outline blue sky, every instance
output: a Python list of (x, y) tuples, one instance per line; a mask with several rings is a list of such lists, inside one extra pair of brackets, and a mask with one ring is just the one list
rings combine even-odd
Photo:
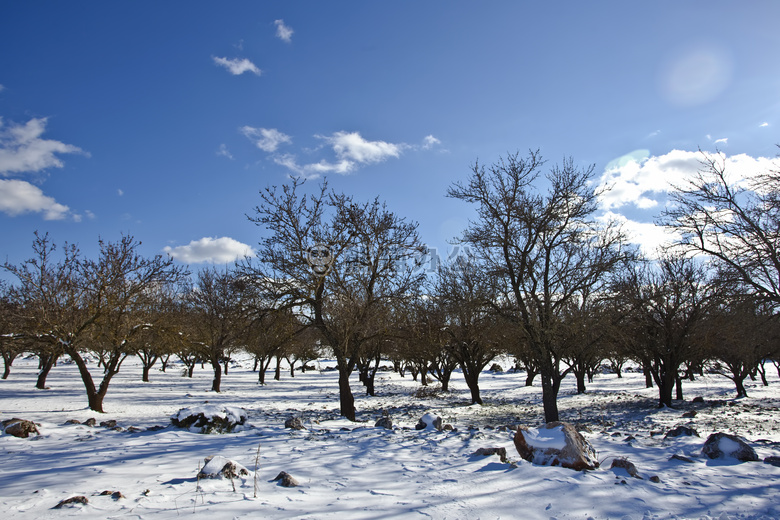
[(722, 152), (740, 173), (767, 167), (778, 152), (780, 116), (780, 3), (772, 1), (546, 2), (493, 1), (295, 2), (238, 1), (31, 2), (0, 0), (0, 256), (14, 264), (30, 256), (33, 231), (49, 232), (53, 241), (77, 243), (86, 254), (95, 255), (98, 238), (117, 241), (123, 232), (141, 241), (144, 254), (168, 253), (194, 267), (210, 262), (223, 263), (256, 247), (262, 231), (245, 218), (259, 202), (258, 190), (300, 174), (366, 201), (378, 196), (397, 214), (419, 222), (422, 240), (446, 254), (449, 240), (466, 225), (471, 209), (444, 196), (451, 182), (466, 179), (475, 160), (488, 164), (511, 152), (538, 149), (551, 164), (570, 156), (581, 166), (594, 164), (600, 181), (614, 185), (599, 214), (622, 219), (648, 249), (659, 239), (651, 222), (665, 205), (668, 181), (676, 182), (697, 168), (698, 150)]

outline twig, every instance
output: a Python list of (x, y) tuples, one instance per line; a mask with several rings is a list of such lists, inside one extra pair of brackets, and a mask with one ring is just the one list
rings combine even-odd
[(257, 446), (256, 454), (254, 470), (254, 477), (253, 481), (254, 487), (254, 498), (257, 498), (258, 493), (258, 473), (260, 449), (261, 443), (258, 443), (258, 448)]

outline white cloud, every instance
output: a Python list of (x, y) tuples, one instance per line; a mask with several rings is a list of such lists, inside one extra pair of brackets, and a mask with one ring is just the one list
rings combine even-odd
[(269, 153), (276, 151), (281, 144), (292, 143), (292, 138), (276, 129), (256, 128), (245, 126), (240, 129), (241, 133), (254, 142), (257, 147)]
[(41, 213), (45, 220), (61, 220), (66, 218), (70, 212), (68, 206), (58, 203), (51, 197), (44, 195), (41, 189), (25, 181), (13, 179), (9, 180), (0, 179), (0, 210), (10, 216), (14, 217), (28, 212)]
[(87, 154), (77, 147), (54, 140), (42, 139), (40, 135), (44, 133), (47, 122), (47, 118), (35, 118), (22, 125), (11, 125), (5, 128), (0, 117), (0, 174), (5, 176), (10, 173), (37, 172), (52, 167), (60, 168), (64, 165), (56, 154), (74, 153)]
[(728, 144), (728, 138), (721, 138), (714, 141), (714, 144)]
[(117, 189), (117, 193), (120, 197), (124, 195), (124, 193), (123, 189)]
[(671, 247), (676, 240), (677, 236), (669, 229), (651, 222), (640, 222), (629, 219), (623, 215), (608, 211), (596, 219), (602, 222), (614, 221), (620, 224), (628, 236), (629, 242), (638, 245), (644, 255), (653, 258), (658, 256), (660, 252)]
[(223, 143), (224, 144), (220, 144), (219, 150), (216, 152), (218, 156), (223, 156), (228, 158), (229, 159), (233, 160), (234, 158), (232, 154), (230, 152), (225, 144)]
[(402, 149), (407, 145), (394, 144), (383, 141), (367, 141), (357, 132), (349, 132), (339, 131), (328, 137), (324, 136), (317, 136), (330, 144), (339, 159), (364, 164), (381, 162), (391, 157), (399, 157)]
[(766, 127), (770, 126), (768, 122), (764, 122), (760, 124), (759, 127)]
[(324, 160), (314, 163), (299, 165), (295, 156), (290, 154), (283, 154), (274, 157), (273, 159), (276, 164), (283, 166), (296, 175), (312, 179), (318, 178), (323, 175), (330, 173), (334, 173), (344, 175), (351, 173), (356, 167), (354, 162), (343, 160), (333, 163)]
[(432, 135), (427, 135), (423, 140), (423, 149), (430, 149), (437, 145), (441, 145), (441, 141)]
[[(640, 209), (649, 209), (666, 201), (655, 198), (663, 197), (676, 186), (683, 186), (685, 182), (702, 169), (703, 152), (675, 150), (661, 156), (648, 157), (641, 150), (617, 159), (609, 163), (601, 178), (600, 187), (612, 187), (601, 196), (601, 207), (605, 210), (617, 209), (625, 205), (633, 205)], [(755, 158), (742, 154), (727, 156), (722, 153), (710, 155), (724, 164), (729, 181), (744, 186), (757, 175), (778, 167), (772, 159), (763, 157)]]
[(292, 35), (294, 31), (290, 27), (285, 25), (283, 20), (279, 19), (274, 21), (277, 29), (276, 34), (277, 37), (286, 42), (289, 43), (291, 42)]
[(173, 247), (167, 246), (162, 250), (178, 261), (189, 264), (205, 263), (220, 264), (229, 263), (246, 256), (254, 256), (255, 252), (253, 248), (229, 237), (205, 237), (199, 240), (193, 240), (188, 245)]
[(251, 72), (259, 76), (262, 72), (256, 65), (246, 58), (242, 59), (236, 58), (232, 59), (217, 57), (212, 57), (215, 63), (216, 64), (225, 68), (233, 75), (239, 75), (247, 72)]

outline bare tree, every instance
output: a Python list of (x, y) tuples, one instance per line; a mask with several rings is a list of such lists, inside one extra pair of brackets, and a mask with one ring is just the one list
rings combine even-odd
[(198, 355), (199, 359), (208, 361), (213, 369), (212, 391), (220, 393), (223, 371), (223, 363), (227, 363), (230, 352), (242, 346), (243, 337), (249, 324), (249, 315), (252, 303), (251, 285), (246, 282), (238, 272), (227, 268), (223, 270), (211, 267), (200, 270), (197, 274), (195, 282), (187, 297), (188, 309), (190, 315), (188, 337)]
[[(599, 192), (594, 190), (593, 167), (581, 169), (569, 158), (560, 166), (554, 166), (542, 177), (543, 162), (539, 153), (531, 151), (526, 158), (513, 154), (488, 167), (475, 163), (467, 183), (454, 183), (448, 190), (448, 196), (473, 204), (478, 216), (462, 234), (462, 242), (471, 245), (489, 270), (500, 280), (500, 297), (496, 300), (503, 315), (517, 323), (539, 367), (545, 418), (547, 422), (559, 420), (557, 397), (560, 384), (560, 345), (556, 345), (554, 331), (566, 306), (585, 289), (595, 293), (604, 290), (608, 275), (626, 256), (624, 234), (615, 223), (599, 224), (594, 218)], [(546, 194), (541, 191), (541, 182), (547, 186)]]
[(484, 271), (484, 266), (478, 264), (475, 258), (459, 257), (449, 266), (443, 266), (439, 270), (433, 295), (444, 311), (446, 339), (445, 348), (461, 368), (471, 395), (472, 404), (483, 404), (479, 387), (479, 377), (483, 369), (498, 355), (503, 352), (505, 343), (500, 331), (500, 318), (491, 304), (494, 300), (493, 285)]
[[(254, 278), (265, 280), (279, 306), (296, 309), (300, 317), (319, 330), (326, 346), (332, 349), (338, 365), (341, 415), (351, 420), (357, 419), (349, 378), (356, 366), (363, 344), (383, 336), (386, 331), (381, 319), (382, 309), (415, 290), (422, 280), (422, 273), (414, 269), (411, 260), (422, 251), (415, 223), (409, 223), (391, 212), (377, 200), (367, 203), (359, 203), (342, 194), (328, 193), (325, 183), (312, 195), (304, 195), (303, 181), (295, 180), (279, 189), (273, 187), (261, 192), (262, 201), (251, 220), (269, 231), (269, 236), (262, 242), (258, 257), (261, 264), (247, 268)], [(306, 253), (314, 246), (330, 258), (328, 264), (312, 268)]]
[(58, 259), (57, 248), (47, 234), (42, 235), (35, 231), (35, 237), (32, 244), (33, 256), (19, 265), (4, 263), (3, 268), (18, 278), (18, 285), (11, 287), (11, 296), (18, 305), (18, 310), (24, 313), (21, 317), (24, 337), (33, 343), (33, 348), (39, 358), (39, 370), (35, 388), (45, 389), (47, 376), (63, 352), (63, 346), (83, 334), (92, 321), (81, 309), (81, 288), (77, 282), (78, 266), (81, 259), (79, 251), (74, 245), (65, 244)]
[(623, 326), (632, 330), (630, 347), (636, 357), (645, 363), (659, 389), (659, 405), (671, 407), (673, 391), (681, 378), (680, 368), (686, 361), (700, 357), (703, 346), (703, 326), (708, 312), (717, 301), (718, 292), (710, 282), (706, 266), (682, 253), (667, 253), (655, 264), (647, 264), (630, 275), (622, 288), (622, 297), (631, 310), (631, 316)]
[(744, 382), (767, 359), (776, 351), (780, 334), (776, 317), (768, 305), (757, 302), (755, 298), (748, 296), (731, 295), (729, 299), (707, 316), (705, 327), (706, 353), (713, 361), (710, 366), (717, 373), (731, 380), (735, 384), (737, 398), (748, 397)]
[(738, 282), (746, 286), (760, 298), (772, 302), (774, 306), (780, 305), (780, 171), (772, 170), (743, 182), (738, 182), (739, 172), (727, 172), (725, 155), (702, 153), (702, 168), (694, 177), (675, 189), (672, 195), (673, 203), (668, 205), (661, 222), (681, 234), (680, 244), (684, 251), (704, 254), (716, 260), (725, 281)]

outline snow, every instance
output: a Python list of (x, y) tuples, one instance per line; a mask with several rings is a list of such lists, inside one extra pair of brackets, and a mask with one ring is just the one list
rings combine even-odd
[(721, 452), (726, 456), (730, 456), (734, 453), (740, 450), (740, 445), (733, 440), (725, 437), (722, 437), (718, 442), (718, 447)]
[(248, 418), (247, 411), (239, 407), (227, 406), (221, 406), (204, 404), (182, 409), (173, 415), (177, 420), (182, 421), (188, 417), (202, 415), (205, 417), (217, 417), (223, 419), (227, 418), (234, 423), (239, 423), (243, 419)]
[(566, 444), (562, 426), (558, 425), (553, 428), (545, 429), (529, 428), (527, 435), (525, 437), (526, 443), (533, 448), (546, 449), (551, 449), (563, 450)]
[[(564, 379), (559, 402), (562, 420), (589, 427), (583, 434), (597, 451), (602, 468), (588, 472), (536, 465), (520, 460), (506, 425), (543, 426), (540, 387), (523, 387), (525, 374), (483, 374), (479, 380), (485, 406), (473, 406), (461, 373), (453, 374), (451, 394), (422, 399), (413, 396), (419, 384), (388, 371), (377, 373), (377, 397), (368, 397), (354, 375), (358, 423), (339, 417), (337, 371), (307, 371), (259, 385), (250, 360), (239, 360), (222, 379), (223, 393), (211, 393), (211, 371), (198, 368), (192, 379), (181, 376), (182, 365), (171, 366), (166, 373), (152, 371), (150, 383), (142, 383), (140, 362), (130, 357), (111, 383), (101, 415), (87, 410), (85, 393), (75, 365), (62, 362), (50, 373), (47, 390), (35, 390), (36, 359), (17, 359), (8, 380), (0, 380), (0, 420), (16, 417), (37, 421), (41, 435), (23, 439), (0, 433), (0, 509), (3, 519), (120, 518), (171, 520), (183, 517), (340, 519), (390, 518), (575, 520), (630, 519), (634, 520), (713, 519), (767, 520), (780, 518), (780, 468), (759, 462), (711, 461), (700, 454), (706, 436), (719, 431), (742, 436), (762, 458), (780, 455), (780, 427), (776, 421), (780, 399), (780, 380), (773, 374), (768, 387), (749, 381), (749, 398), (737, 399), (728, 379), (710, 375), (685, 384), (686, 400), (676, 409), (656, 408), (657, 389), (645, 389), (642, 373), (627, 372), (621, 380), (610, 374), (598, 375), (586, 394), (577, 396), (573, 379)], [(246, 409), (247, 423), (238, 433), (206, 435), (172, 427), (170, 417), (181, 409), (212, 410)], [(234, 479), (197, 479), (207, 456), (224, 457), (249, 469), (249, 475)], [(633, 462), (644, 479), (630, 478), (605, 468), (618, 456)], [(441, 417), (454, 431), (414, 430), (419, 419), (426, 413)], [(663, 438), (667, 430), (680, 424), (694, 427), (702, 437)], [(510, 463), (501, 463), (498, 456), (474, 456), (479, 448), (505, 447)], [(93, 417), (99, 422), (115, 419), (120, 429), (66, 423), (73, 418), (81, 422)], [(287, 489), (271, 480), (284, 470), (301, 484)], [(293, 415), (302, 417), (307, 430), (284, 429), (284, 420)], [(90, 502), (51, 509), (61, 501), (81, 494)], [(373, 425), (386, 412), (396, 426), (392, 431)], [(539, 429), (546, 443), (558, 442), (555, 434)], [(120, 491), (125, 499), (99, 494), (105, 491)], [(676, 454), (691, 458), (693, 463), (669, 458)], [(684, 418), (682, 413), (695, 410), (696, 417)], [(690, 402), (701, 395), (705, 403)]]

